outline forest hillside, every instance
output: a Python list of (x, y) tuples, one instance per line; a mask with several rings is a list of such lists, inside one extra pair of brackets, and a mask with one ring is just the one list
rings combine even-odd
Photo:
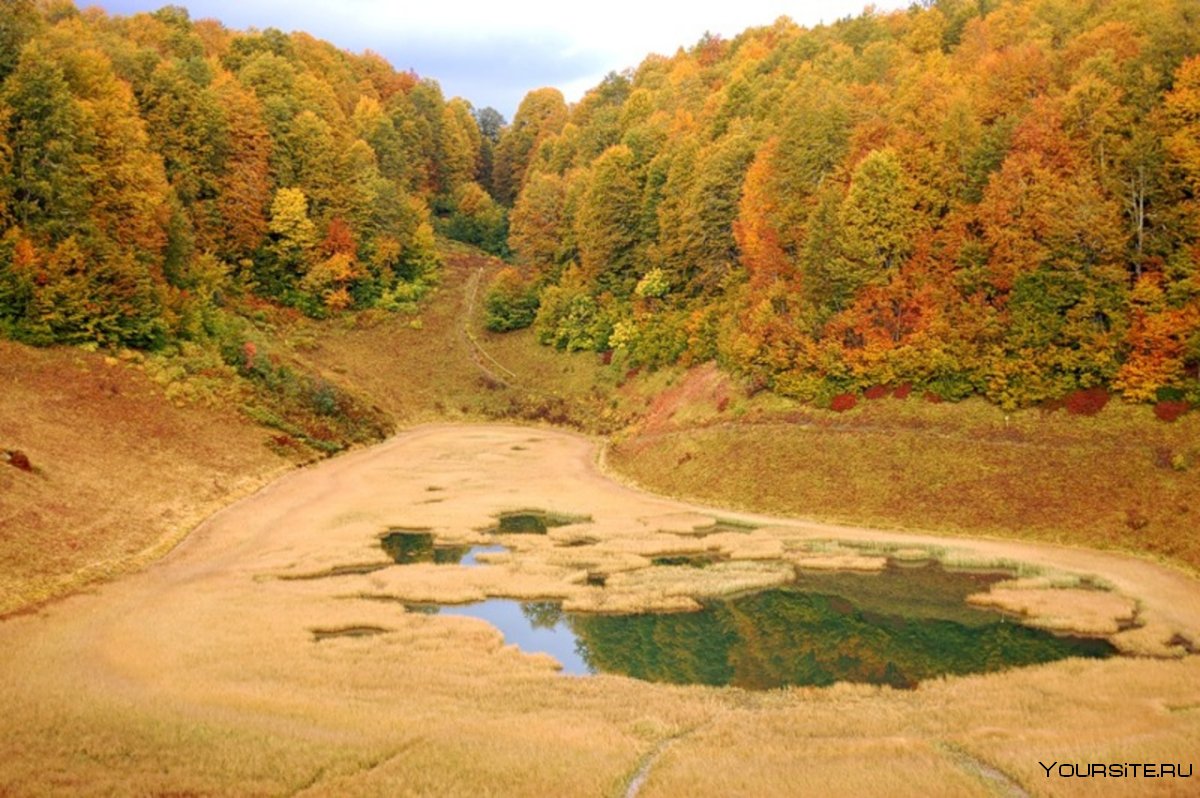
[(1063, 400), (1095, 404), (1106, 391), (1177, 414), (1200, 401), (1200, 13), (1189, 0), (938, 0), (886, 15), (873, 10), (809, 30), (784, 18), (726, 41), (716, 36), (608, 78), (573, 105), (549, 87), (529, 92), (509, 125), (495, 110), (444, 97), (435, 81), (395, 70), (376, 54), (351, 55), (304, 33), (236, 32), (177, 7), (121, 18), (61, 1), (15, 0), (0, 29), (0, 335), (27, 343), (137, 348), (180, 357), (188, 369), (230, 369), (261, 382), (280, 381), (244, 322), (268, 306), (318, 318), (367, 309), (412, 313), (440, 273), (437, 233), (482, 247), (514, 264), (491, 283), (486, 299), (493, 331), (533, 326), (541, 343), (611, 354), (619, 368), (716, 361), (755, 388), (823, 405), (848, 406), (861, 391), (900, 387), (943, 400), (982, 395), (1006, 408)]
[(532, 324), (543, 342), (562, 349), (607, 351), (632, 366), (717, 359), (724, 368), (779, 394), (844, 407), (864, 390), (901, 386), (949, 400), (980, 394), (1007, 408), (1069, 398), (1095, 403), (1106, 389), (1129, 400), (1163, 402), (1168, 414), (1200, 398), (1200, 9), (1188, 0), (933, 0), (890, 14), (872, 12), (809, 30), (784, 19), (726, 40), (712, 36), (670, 57), (651, 56), (631, 72), (612, 75), (570, 108), (547, 89), (529, 94), (498, 148), (521, 156), (498, 187), (501, 202), (513, 196), (510, 244), (520, 266), (491, 287), (494, 330)]
[(156, 350), (214, 342), (233, 363), (246, 343), (233, 317), (264, 301), (317, 317), (363, 308), (410, 309), (437, 278), (440, 259), (435, 247), (435, 227), (477, 233), (503, 238), (503, 211), (475, 181), (490, 182), (490, 148), (499, 131), (499, 114), (488, 108), (477, 113), (464, 99), (445, 100), (436, 82), (394, 69), (376, 54), (350, 55), (304, 33), (234, 32), (211, 20), (192, 21), (180, 6), (127, 17), (108, 16), (96, 8), (80, 12), (70, 2), (6, 2), (0, 39), (0, 335), (33, 344), (63, 343)]

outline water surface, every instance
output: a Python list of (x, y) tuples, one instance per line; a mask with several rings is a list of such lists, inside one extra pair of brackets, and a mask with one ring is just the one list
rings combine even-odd
[(791, 685), (821, 686), (846, 681), (909, 688), (940, 675), (988, 672), (1071, 657), (1105, 657), (1115, 653), (1107, 641), (1060, 636), (1021, 625), (1009, 617), (965, 604), (965, 597), (1002, 578), (1004, 574), (953, 573), (932, 565), (923, 567), (891, 567), (881, 574), (806, 574), (787, 587), (706, 603), (702, 612), (625, 615), (569, 614), (552, 602), (527, 603), (496, 599), (474, 604), (439, 608), (441, 613), (481, 618), (496, 626), (508, 641), (526, 651), (550, 653), (572, 674), (615, 673), (655, 682), (731, 685), (752, 689), (768, 689)]

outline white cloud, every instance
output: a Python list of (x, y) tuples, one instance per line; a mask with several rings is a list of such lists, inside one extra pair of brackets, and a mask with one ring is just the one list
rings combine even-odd
[[(573, 101), (609, 71), (635, 67), (649, 52), (671, 54), (698, 41), (706, 31), (730, 38), (748, 27), (769, 25), (782, 15), (809, 26), (861, 13), (865, 0), (820, 0), (816, 2), (769, 0), (696, 0), (685, 6), (638, 0), (606, 0), (600, 3), (577, 4), (539, 0), (435, 0), (391, 2), (387, 0), (339, 0), (335, 3), (297, 0), (173, 0), (187, 6), (194, 18), (213, 17), (234, 28), (267, 27), (306, 31), (351, 50), (371, 49), (387, 57), (398, 68), (411, 68), (442, 83), (447, 94), (462, 94), (478, 106), (493, 105), (510, 117), (524, 91), (547, 85), (557, 86)], [(168, 0), (99, 0), (100, 5), (115, 13), (155, 9)], [(906, 7), (909, 0), (883, 0), (875, 4), (882, 9)]]

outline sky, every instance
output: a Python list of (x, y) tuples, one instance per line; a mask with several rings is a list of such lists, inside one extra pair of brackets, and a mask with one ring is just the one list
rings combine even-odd
[[(610, 72), (637, 66), (648, 53), (673, 54), (679, 46), (691, 47), (708, 31), (730, 39), (748, 27), (768, 25), (785, 15), (801, 25), (810, 26), (861, 13), (868, 0), (693, 0), (685, 6), (642, 0), (604, 0), (587, 3), (541, 0), (334, 0), (174, 0), (173, 4), (185, 6), (193, 19), (213, 18), (234, 29), (275, 27), (285, 31), (302, 30), (352, 52), (371, 50), (384, 56), (394, 67), (438, 80), (446, 96), (464, 96), (477, 108), (492, 106), (510, 120), (525, 92), (545, 86), (557, 86), (572, 103)], [(75, 0), (79, 6), (98, 5), (114, 15), (154, 10), (169, 0)], [(908, 6), (911, 0), (876, 0), (875, 7), (882, 11)]]

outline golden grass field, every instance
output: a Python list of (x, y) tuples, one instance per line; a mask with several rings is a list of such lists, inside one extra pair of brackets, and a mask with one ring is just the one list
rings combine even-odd
[[(593, 440), (547, 429), (486, 425), (434, 425), (288, 475), (210, 518), (162, 561), (144, 571), (0, 623), (0, 705), (6, 732), (0, 740), (0, 785), (8, 794), (621, 795), (649, 755), (654, 755), (639, 795), (989, 795), (999, 786), (1039, 794), (1183, 794), (1174, 782), (1045, 779), (1037, 761), (1190, 761), (1200, 741), (1200, 669), (1197, 658), (1073, 660), (994, 675), (936, 680), (911, 691), (856, 686), (766, 692), (656, 685), (618, 677), (571, 678), (557, 675), (547, 658), (520, 654), (483, 621), (408, 613), (397, 600), (466, 582), (472, 570), (445, 565), (441, 583), (424, 573), (434, 566), (394, 566), (370, 573), (311, 579), (279, 578), (323, 573), (339, 565), (388, 564), (377, 538), (391, 526), (428, 526), (440, 540), (470, 540), (501, 511), (530, 506), (591, 517), (586, 534), (616, 560), (636, 556), (637, 540), (662, 539), (640, 551), (669, 550), (670, 534), (712, 522), (713, 511), (624, 488), (596, 471)], [(1155, 642), (1200, 635), (1200, 585), (1180, 572), (1124, 555), (1027, 543), (953, 541), (958, 564), (1009, 559), (1098, 578), (1135, 602)], [(486, 568), (486, 593), (521, 596), (581, 596), (576, 565), (547, 556), (543, 539)], [(835, 539), (946, 547), (947, 540), (774, 519), (751, 545)], [(645, 580), (648, 597), (717, 591), (719, 586)], [(377, 626), (386, 632), (365, 638), (314, 639), (314, 630)], [(569, 526), (553, 530), (560, 537), (579, 533)]]
[[(1038, 763), (1195, 762), (1200, 745), (1200, 659), (1184, 653), (1200, 639), (1200, 555), (1194, 530), (1200, 461), (1198, 413), (1170, 425), (1154, 422), (1148, 409), (1112, 404), (1095, 418), (888, 399), (838, 415), (744, 390), (711, 367), (631, 375), (588, 354), (564, 355), (536, 346), (529, 332), (491, 336), (479, 324), (478, 297), (495, 261), (451, 249), (442, 286), (417, 318), (364, 314), (321, 323), (290, 319), (275, 329), (281, 350), (371, 400), (407, 431), (381, 444), (303, 468), (232, 407), (175, 403), (138, 361), (67, 349), (34, 350), (0, 341), (0, 447), (26, 451), (36, 470), (0, 469), (0, 796), (53, 795), (1007, 795), (1189, 795), (1194, 779), (1048, 779)], [(548, 657), (523, 655), (483, 621), (405, 612), (404, 600), (464, 601), (488, 595), (557, 599), (581, 611), (689, 608), (698, 598), (779, 583), (794, 566), (871, 571), (884, 548), (915, 559), (935, 554), (957, 568), (1018, 561), (1039, 574), (997, 586), (971, 601), (1027, 613), (1034, 625), (1106, 636), (1134, 657), (1067, 661), (997, 674), (938, 679), (910, 691), (851, 685), (764, 692), (651, 684), (617, 676), (563, 677)], [(525, 506), (591, 516), (592, 523), (522, 538), (481, 568), (417, 565), (303, 580), (348, 565), (389, 565), (377, 537), (391, 526), (431, 527), (440, 542), (479, 542), (495, 513)], [(730, 558), (710, 570), (649, 567), (649, 556), (702, 550)], [(701, 538), (687, 533), (715, 518), (754, 518), (760, 530)], [(487, 422), (547, 423), (614, 435), (612, 443), (544, 427)], [(385, 630), (370, 637), (315, 637), (352, 626)], [(1075, 590), (1081, 576), (1095, 577), (1111, 590)], [(586, 582), (594, 569), (611, 574), (603, 592)]]
[(611, 468), (650, 490), (722, 505), (887, 528), (935, 530), (945, 534), (998, 536), (1091, 546), (1151, 555), (1200, 573), (1200, 413), (1190, 413), (1171, 425), (1154, 420), (1151, 408), (1113, 402), (1094, 418), (1033, 409), (1009, 414), (980, 400), (933, 405), (916, 397), (867, 401), (845, 414), (801, 408), (771, 397), (741, 402), (747, 413), (735, 421), (736, 403), (723, 414), (715, 409), (725, 386), (700, 370), (681, 378), (679, 387), (692, 396), (623, 434), (608, 458)]

